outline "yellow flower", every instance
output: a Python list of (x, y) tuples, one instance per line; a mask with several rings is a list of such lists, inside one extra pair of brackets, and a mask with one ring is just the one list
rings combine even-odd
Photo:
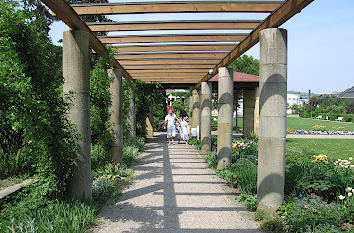
[(322, 154), (321, 154), (317, 156), (315, 156), (315, 160), (312, 161), (314, 162), (319, 162), (328, 163), (328, 157), (326, 155)]

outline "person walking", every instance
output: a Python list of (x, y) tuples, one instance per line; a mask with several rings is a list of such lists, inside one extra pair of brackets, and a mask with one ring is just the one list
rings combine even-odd
[(176, 120), (179, 124), (181, 123), (180, 121), (173, 112), (173, 109), (170, 109), (168, 113), (168, 115), (166, 115), (164, 125), (164, 129), (166, 129), (166, 123), (167, 125), (167, 137), (169, 141), (169, 144), (175, 144), (174, 141), (174, 139), (176, 135), (176, 125), (175, 127)]
[(181, 130), (181, 134), (182, 140), (184, 140), (186, 144), (188, 144), (189, 138), (189, 119), (187, 114), (184, 110), (182, 113), (182, 110), (180, 114), (181, 118), (181, 124), (180, 122), (181, 128), (180, 126)]

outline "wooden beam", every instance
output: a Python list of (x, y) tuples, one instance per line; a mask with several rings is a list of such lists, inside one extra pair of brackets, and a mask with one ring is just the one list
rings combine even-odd
[(131, 60), (119, 60), (120, 64), (124, 65), (122, 66), (129, 65), (145, 65), (158, 64), (162, 65), (171, 64), (216, 64), (221, 60), (215, 59), (217, 60), (142, 60), (137, 61)]
[(202, 53), (198, 54), (190, 53), (187, 53), (183, 54), (146, 54), (122, 55), (124, 54), (120, 55), (120, 54), (113, 56), (117, 59), (150, 59), (159, 58), (163, 59), (180, 58), (211, 58), (220, 59), (220, 60), (228, 54), (226, 53)]
[(182, 72), (168, 73), (160, 72), (158, 73), (130, 73), (132, 76), (137, 77), (163, 77), (161, 78), (170, 77), (177, 77), (175, 78), (184, 77), (199, 77), (199, 79), (205, 74), (204, 72), (200, 73), (202, 72), (196, 73)]
[(315, 0), (287, 0), (285, 3), (270, 15), (254, 30), (250, 34), (247, 38), (246, 38), (227, 55), (224, 59), (220, 61), (220, 63), (213, 68), (213, 74), (206, 74), (198, 83), (195, 88), (199, 88), (201, 86), (201, 82), (207, 81), (213, 77), (218, 71), (218, 68), (222, 67), (226, 67), (257, 43), (259, 42), (259, 35), (261, 31), (267, 28), (276, 28), (280, 26), (288, 20), (298, 13), (309, 4)]
[(158, 30), (185, 30), (186, 28), (190, 30), (195, 29), (253, 29), (258, 26), (261, 21), (251, 21), (219, 22), (193, 22), (159, 23), (156, 22), (152, 23), (121, 23), (117, 22), (117, 23), (96, 24), (92, 25), (88, 25), (91, 30), (94, 31), (110, 32), (115, 31), (135, 31)]
[(208, 69), (154, 69), (150, 70), (129, 70), (129, 73), (132, 75), (136, 74), (140, 74), (163, 73), (197, 73), (201, 73), (206, 74), (204, 73), (208, 71)]
[(93, 5), (75, 6), (74, 9), (78, 15), (104, 15), (121, 14), (152, 13), (171, 13), (194, 12), (254, 12), (269, 13), (274, 11), (278, 7), (280, 3), (279, 2), (249, 2), (227, 3), (172, 3), (158, 4), (128, 5), (121, 5), (117, 4), (107, 5), (102, 4), (102, 5), (97, 4)]
[(154, 69), (198, 69), (203, 68), (210, 69), (214, 67), (214, 65), (184, 65), (180, 64), (182, 65), (154, 65), (136, 66), (126, 65), (123, 67), (127, 70), (139, 70)]
[(177, 35), (171, 36), (172, 35), (166, 36), (147, 36), (145, 37), (141, 36), (121, 37), (117, 36), (107, 37), (99, 37), (100, 41), (104, 44), (125, 43), (133, 43), (156, 42), (225, 42), (223, 41), (232, 42), (238, 42), (244, 39), (248, 34), (242, 34), (238, 35), (209, 35), (211, 36), (205, 35), (200, 36), (198, 35), (189, 35), (181, 36)]
[(148, 46), (128, 47), (115, 47), (114, 46), (113, 51), (122, 52), (141, 52), (160, 51), (210, 51), (214, 50), (219, 51), (225, 51), (233, 49), (236, 46), (232, 45), (206, 45), (208, 46), (200, 45), (191, 45), (189, 46), (155, 46), (157, 47), (152, 46)]
[[(41, 0), (44, 4), (52, 10), (52, 12), (56, 13), (57, 17), (59, 18), (73, 30), (80, 30), (85, 31), (89, 33), (90, 43), (91, 48), (98, 54), (103, 57), (108, 58), (109, 54), (106, 48), (97, 38), (90, 29), (79, 17), (70, 5), (63, 0)], [(122, 69), (124, 77), (129, 80), (133, 80), (127, 71), (113, 58), (111, 66), (118, 69)]]

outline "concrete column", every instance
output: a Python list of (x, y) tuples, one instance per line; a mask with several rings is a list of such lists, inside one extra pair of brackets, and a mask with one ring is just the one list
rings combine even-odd
[(67, 193), (67, 197), (70, 199), (92, 199), (91, 180), (91, 148), (90, 125), (90, 87), (89, 64), (89, 35), (87, 32), (76, 30), (71, 31), (65, 31), (63, 34), (63, 73), (64, 81), (63, 90), (64, 96), (68, 94), (71, 96), (72, 103), (68, 117), (70, 122), (76, 125), (78, 131), (82, 137), (78, 143), (79, 151), (77, 157), (73, 174), (69, 181)]
[(259, 135), (259, 87), (255, 87), (255, 99), (254, 116), (254, 133), (257, 135)]
[[(193, 106), (193, 102), (192, 93), (191, 94), (189, 98), (189, 116), (191, 122), (192, 116)], [(192, 90), (190, 91), (192, 92)]]
[(127, 135), (127, 140), (131, 143), (135, 144), (136, 142), (136, 119), (135, 100), (135, 83), (131, 82), (128, 86), (129, 86), (129, 91), (130, 97), (129, 102), (130, 106), (129, 111), (129, 115), (127, 119), (128, 124)]
[(282, 204), (284, 193), (285, 158), (286, 142), (286, 111), (287, 103), (286, 99), (287, 91), (287, 31), (283, 29), (271, 28), (260, 31), (260, 96), (259, 143), (258, 166), (258, 185), (257, 189), (258, 201), (258, 205), (262, 208), (272, 211), (276, 210)]
[(149, 106), (149, 111), (148, 115), (146, 119), (146, 135), (149, 137), (153, 137), (153, 130), (154, 120), (154, 116), (153, 103), (150, 103)]
[(192, 109), (192, 121), (190, 127), (191, 128), (197, 128), (198, 125), (199, 127), (200, 121), (200, 100), (198, 90), (194, 89), (192, 91), (192, 100), (193, 104)]
[(233, 76), (233, 69), (229, 69), (225, 67), (219, 68), (218, 93), (218, 135), (217, 139), (218, 163), (218, 168), (223, 168), (231, 163), (232, 149), (232, 136), (233, 114), (233, 91), (234, 87)]
[(255, 112), (256, 94), (256, 90), (254, 89), (252, 90), (244, 90), (243, 93), (243, 134), (244, 136), (249, 138), (251, 137), (251, 133), (254, 132), (254, 128), (255, 124), (254, 119), (255, 121)]
[(203, 82), (202, 81), (201, 88), (201, 117), (200, 121), (201, 141), (201, 151), (204, 153), (209, 153), (211, 150), (211, 110), (212, 106), (211, 99), (212, 90), (211, 83)]
[(122, 70), (114, 69), (109, 69), (108, 74), (113, 80), (110, 86), (111, 98), (112, 102), (110, 108), (111, 119), (110, 117), (111, 127), (110, 129), (112, 137), (112, 141), (110, 143), (110, 152), (112, 160), (121, 162), (123, 159), (123, 131), (122, 108)]
[(237, 122), (238, 114), (237, 115), (238, 98), (239, 90), (234, 90), (234, 103), (235, 119), (235, 130), (237, 130), (239, 126), (238, 126)]

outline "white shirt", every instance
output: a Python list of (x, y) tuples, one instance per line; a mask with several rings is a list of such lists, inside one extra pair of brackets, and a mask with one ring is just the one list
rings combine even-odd
[(167, 127), (174, 126), (175, 126), (175, 122), (176, 116), (174, 113), (171, 115), (166, 115), (165, 120), (166, 122), (166, 120), (168, 121), (167, 126)]

